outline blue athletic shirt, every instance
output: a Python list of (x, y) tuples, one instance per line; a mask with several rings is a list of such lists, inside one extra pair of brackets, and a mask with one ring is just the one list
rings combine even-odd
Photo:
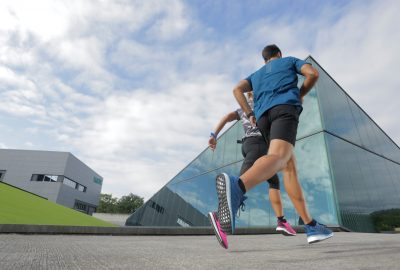
[(286, 57), (275, 59), (269, 62), (245, 79), (250, 83), (253, 90), (254, 100), (254, 111), (256, 119), (259, 119), (266, 111), (275, 106), (286, 104), (302, 107), (300, 99), (300, 92), (297, 86), (298, 82), (297, 74), (301, 74), (301, 68), (303, 65), (309, 63), (294, 57)]

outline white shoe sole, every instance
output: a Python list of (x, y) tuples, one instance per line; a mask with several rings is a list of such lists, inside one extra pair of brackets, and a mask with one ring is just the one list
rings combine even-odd
[(307, 240), (309, 244), (310, 244), (322, 241), (332, 237), (334, 234), (332, 233), (328, 235), (319, 235), (311, 236), (307, 237)]
[(294, 233), (296, 234), (291, 233), (287, 230), (284, 228), (278, 227), (277, 226), (276, 231), (281, 233), (282, 234), (286, 236), (295, 236), (298, 234)]

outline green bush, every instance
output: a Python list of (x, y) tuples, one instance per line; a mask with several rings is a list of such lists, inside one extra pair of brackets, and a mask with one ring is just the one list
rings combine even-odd
[(138, 208), (142, 206), (144, 202), (143, 198), (131, 193), (129, 195), (123, 196), (119, 199), (111, 195), (113, 194), (101, 194), (100, 199), (99, 205), (97, 209), (97, 213), (109, 213), (130, 214), (135, 212)]
[(371, 214), (371, 216), (373, 220), (375, 228), (378, 231), (394, 231), (395, 227), (400, 227), (400, 209), (389, 209), (391, 210), (387, 210), (375, 212)]

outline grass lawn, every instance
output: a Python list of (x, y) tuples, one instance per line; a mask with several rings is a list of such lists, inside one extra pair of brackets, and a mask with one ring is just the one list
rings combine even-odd
[(116, 225), (94, 218), (90, 216), (41, 198), (34, 195), (12, 187), (2, 183), (0, 183), (0, 224), (28, 224), (51, 225), (85, 226), (116, 227)]

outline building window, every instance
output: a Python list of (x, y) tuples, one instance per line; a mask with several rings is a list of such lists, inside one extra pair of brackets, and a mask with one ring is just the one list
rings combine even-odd
[(87, 205), (80, 202), (76, 201), (74, 206), (74, 210), (75, 209), (79, 211), (84, 212), (86, 213), (87, 211)]
[[(68, 177), (55, 175), (39, 174), (33, 174), (31, 180), (31, 181), (44, 182), (55, 182), (59, 181), (61, 182), (65, 185), (82, 192), (86, 192), (87, 191), (87, 187), (82, 185), (77, 182), (70, 179)], [(0, 173), (2, 172), (0, 169)]]
[(86, 192), (86, 187), (82, 185), (78, 184), (77, 187), (77, 188), (79, 191)]
[(181, 227), (191, 227), (192, 225), (192, 224), (183, 218), (179, 216), (178, 215), (177, 222)]
[(4, 177), (4, 176), (6, 172), (5, 170), (0, 170), (0, 181), (3, 181)]
[(91, 215), (96, 211), (96, 207), (95, 206), (88, 203), (76, 200), (75, 201), (74, 206), (73, 208), (78, 211)]
[(39, 174), (35, 174), (33, 175), (32, 176), (31, 181), (48, 182), (57, 182), (58, 176), (59, 175), (51, 175)]
[(63, 182), (63, 184), (73, 188), (76, 189), (77, 185), (78, 184), (74, 181), (66, 177), (64, 177)]
[(77, 190), (82, 192), (86, 192), (87, 188), (84, 186), (75, 181), (72, 180), (64, 176), (63, 182), (64, 184)]

